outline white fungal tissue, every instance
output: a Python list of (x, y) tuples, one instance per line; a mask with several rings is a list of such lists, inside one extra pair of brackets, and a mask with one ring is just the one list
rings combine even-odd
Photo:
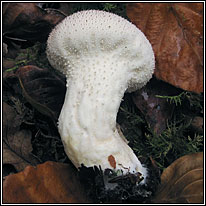
[(54, 28), (49, 36), (47, 44), (47, 57), (52, 66), (66, 75), (67, 81), (67, 89), (64, 103), (59, 118), (58, 127), (64, 146), (66, 153), (70, 159), (77, 168), (83, 164), (88, 167), (96, 165), (100, 165), (102, 169), (110, 168), (116, 170), (121, 169), (124, 174), (128, 172), (133, 173), (140, 172), (144, 178), (147, 176), (147, 170), (140, 162), (125, 140), (119, 133), (116, 127), (116, 116), (123, 96), (126, 91), (131, 92), (144, 86), (152, 76), (155, 65), (155, 60), (152, 48), (149, 42), (141, 31), (134, 25), (125, 19), (109, 12), (94, 10), (87, 10), (78, 12), (66, 18)]

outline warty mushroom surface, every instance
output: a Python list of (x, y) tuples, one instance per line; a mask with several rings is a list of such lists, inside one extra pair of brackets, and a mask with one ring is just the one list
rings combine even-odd
[(124, 174), (128, 173), (141, 173), (145, 179), (147, 175), (147, 169), (140, 162), (123, 137), (119, 133), (116, 127), (116, 118), (119, 107), (125, 92), (131, 92), (140, 88), (146, 84), (152, 76), (155, 65), (155, 60), (153, 51), (149, 42), (141, 31), (134, 25), (125, 19), (117, 15), (108, 12), (96, 10), (86, 10), (72, 14), (66, 18), (53, 29), (49, 36), (47, 44), (47, 56), (50, 63), (54, 68), (62, 72), (67, 77), (67, 89), (64, 103), (59, 117), (58, 128), (66, 153), (71, 161), (78, 169), (82, 164), (88, 167), (95, 166), (101, 166), (102, 170), (108, 168), (116, 170), (120, 169)]

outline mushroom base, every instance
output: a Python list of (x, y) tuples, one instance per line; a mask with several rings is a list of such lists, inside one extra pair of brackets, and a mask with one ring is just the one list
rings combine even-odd
[(93, 199), (95, 203), (149, 203), (157, 188), (160, 182), (160, 173), (158, 169), (154, 167), (154, 166), (148, 157), (144, 162), (148, 169), (148, 175), (146, 179), (142, 185), (141, 182), (141, 178), (138, 173), (134, 174), (129, 173), (125, 175), (120, 175), (110, 169), (106, 169), (102, 171), (101, 167), (86, 167), (82, 165), (79, 171), (79, 175), (81, 182), (85, 187), (88, 192), (88, 195)]

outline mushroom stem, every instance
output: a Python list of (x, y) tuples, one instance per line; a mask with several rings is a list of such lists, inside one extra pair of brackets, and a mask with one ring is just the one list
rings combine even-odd
[[(139, 172), (145, 176), (147, 172), (145, 168), (143, 168), (140, 162), (132, 150), (127, 144), (124, 138), (120, 136), (116, 127), (116, 118), (119, 107), (124, 94), (128, 86), (129, 72), (123, 68), (125, 63), (119, 62), (109, 54), (107, 57), (99, 58), (95, 57), (92, 62), (91, 60), (84, 68), (74, 69), (72, 74), (67, 79), (67, 90), (65, 100), (59, 119), (59, 130), (66, 152), (70, 159), (77, 168), (81, 166), (82, 163), (88, 167), (96, 165), (100, 165), (103, 170), (107, 168), (116, 169), (121, 169), (124, 174), (128, 172), (134, 173)], [(115, 71), (109, 75), (105, 73), (112, 64), (114, 67), (108, 70)], [(119, 68), (117, 73), (114, 68)], [(105, 58), (109, 59), (105, 62)]]

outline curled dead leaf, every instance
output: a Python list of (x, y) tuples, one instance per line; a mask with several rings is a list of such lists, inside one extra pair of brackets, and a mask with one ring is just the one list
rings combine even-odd
[(65, 91), (66, 91), (65, 82), (61, 79), (56, 76), (51, 70), (45, 68), (45, 69), (40, 68), (36, 66), (30, 65), (19, 68), (16, 73), (19, 79), (19, 81), (25, 97), (30, 104), (40, 112), (45, 115), (50, 117), (55, 122), (56, 122), (62, 107), (64, 101)]
[(156, 194), (155, 198), (151, 201), (154, 203), (179, 203), (198, 204), (203, 203), (204, 199), (203, 194), (203, 181), (204, 183), (203, 176), (203, 152), (195, 153), (194, 154), (186, 155), (178, 159), (174, 162), (167, 168), (163, 172), (161, 176), (161, 184), (159, 189)]
[(65, 17), (65, 15), (59, 11), (54, 11), (48, 10), (48, 11), (38, 7), (36, 3), (3, 3), (3, 30), (4, 36), (8, 39), (20, 40), (39, 41), (37, 40), (42, 41), (46, 40), (47, 37), (52, 28)]
[(170, 120), (172, 116), (174, 108), (174, 105), (170, 104), (167, 100), (162, 98), (159, 98), (155, 95), (174, 95), (178, 92), (177, 88), (174, 87), (162, 81), (158, 81), (154, 77), (146, 86), (135, 92), (132, 95), (133, 100), (138, 109), (142, 112), (145, 117), (146, 120), (151, 129), (157, 134), (161, 134), (161, 132), (165, 130), (167, 125), (168, 120)]
[(185, 90), (197, 92), (198, 93), (203, 91), (203, 3), (132, 3), (127, 5), (127, 15), (130, 19), (147, 37), (151, 43), (155, 54), (156, 62), (155, 76), (160, 79)]
[(12, 107), (5, 103), (3, 103), (3, 165), (12, 165), (18, 171), (22, 171), (26, 166), (31, 165), (35, 165), (40, 162), (31, 154), (33, 149), (31, 144), (31, 140), (32, 136), (30, 130), (20, 129), (20, 126), (23, 120), (22, 119), (20, 115), (18, 115)]
[(89, 200), (84, 191), (77, 176), (77, 171), (71, 165), (67, 164), (52, 162), (45, 162), (47, 163), (37, 165), (37, 167), (28, 166), (25, 170), (16, 174), (10, 175), (5, 178), (3, 185), (3, 203), (57, 203), (91, 203), (91, 200)]

